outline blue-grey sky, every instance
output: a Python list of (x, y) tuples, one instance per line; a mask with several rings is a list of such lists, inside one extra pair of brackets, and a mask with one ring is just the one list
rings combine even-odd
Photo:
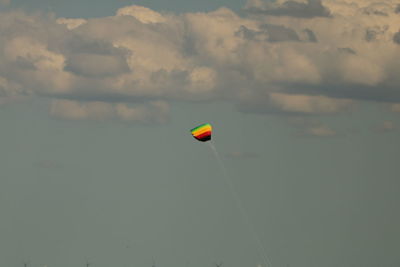
[(39, 10), (53, 11), (59, 16), (63, 16), (75, 18), (78, 17), (97, 17), (110, 16), (119, 8), (133, 4), (138, 5), (145, 6), (154, 10), (161, 11), (165, 11), (177, 13), (190, 12), (202, 12), (211, 11), (223, 6), (225, 6), (239, 11), (244, 5), (246, 1), (244, 0), (215, 0), (193, 1), (173, 0), (169, 1), (151, 0), (140, 0), (136, 1), (128, 0), (114, 0), (110, 1), (104, 0), (99, 0), (94, 4), (93, 0), (73, 0), (69, 1), (57, 0), (39, 0), (35, 1), (17, 0), (11, 1), (10, 7), (15, 8), (19, 8)]
[(265, 266), (229, 190), (222, 179), (224, 174), (208, 146), (193, 139), (188, 130), (201, 123), (210, 122), (214, 128), (212, 141), (219, 153), (253, 226), (273, 266), (312, 267), (394, 267), (400, 264), (399, 195), (399, 153), (400, 98), (398, 70), (400, 59), (399, 5), (394, 1), (353, 0), (233, 1), (120, 1), (2, 0), (0, 18), (0, 119), (1, 123), (0, 156), (0, 266), (55, 266), (60, 267), (83, 266), (88, 260), (94, 266), (151, 266), (155, 260), (156, 266), (211, 267), (222, 261), (224, 267)]

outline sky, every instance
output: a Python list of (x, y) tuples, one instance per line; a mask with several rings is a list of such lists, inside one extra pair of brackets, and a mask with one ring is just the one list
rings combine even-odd
[[(0, 120), (1, 124), (0, 155), (0, 266), (55, 266), (60, 267), (83, 266), (88, 262), (99, 267), (119, 266), (212, 267), (223, 261), (223, 267), (265, 266), (256, 244), (224, 179), (224, 170), (234, 186), (254, 231), (273, 267), (394, 267), (400, 265), (399, 163), (400, 81), (398, 73), (400, 58), (400, 4), (393, 0), (278, 0), (274, 1), (110, 0), (63, 1), (59, 0), (0, 0)], [(205, 121), (213, 125), (212, 141), (221, 157), (222, 169), (207, 143), (197, 142), (190, 134), (190, 129)]]

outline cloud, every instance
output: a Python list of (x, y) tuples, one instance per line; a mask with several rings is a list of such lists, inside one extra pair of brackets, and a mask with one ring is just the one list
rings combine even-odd
[(329, 115), (349, 112), (353, 110), (355, 105), (354, 101), (349, 99), (336, 99), (323, 96), (303, 95), (276, 93), (273, 92), (263, 97), (256, 95), (240, 103), (239, 104), (239, 109), (246, 112), (271, 113), (278, 112), (285, 115)]
[(396, 44), (400, 44), (400, 31), (396, 33), (395, 33), (393, 37), (393, 40)]
[(397, 103), (393, 104), (389, 104), (389, 110), (392, 112), (400, 112), (400, 103)]
[(150, 9), (142, 6), (132, 5), (133, 6), (129, 6), (122, 8), (120, 8), (117, 12), (117, 16), (130, 16), (134, 17), (141, 22), (145, 24), (152, 23), (160, 23), (165, 22), (164, 18), (161, 14)]
[[(164, 117), (159, 115), (168, 104), (175, 101), (225, 101), (237, 106), (239, 110), (245, 112), (286, 115), (332, 115), (352, 111), (359, 101), (389, 102), (400, 103), (400, 77), (398, 73), (400, 58), (398, 39), (400, 20), (397, 1), (315, 0), (269, 1), (253, 0), (247, 2), (246, 10), (259, 10), (260, 16), (241, 15), (227, 8), (222, 8), (209, 12), (186, 13), (177, 15), (157, 12), (145, 7), (134, 5), (121, 8), (112, 16), (87, 19), (58, 18), (51, 14), (12, 11), (3, 12), (0, 17), (0, 97), (29, 96), (48, 97), (53, 100), (51, 111), (54, 117), (69, 119), (114, 119), (134, 122), (155, 121), (166, 121)], [(317, 127), (312, 133), (329, 135), (327, 128)], [(164, 103), (164, 108), (153, 103)]]
[(324, 138), (335, 137), (339, 136), (339, 134), (328, 126), (315, 119), (303, 117), (300, 117), (296, 116), (298, 117), (293, 117), (289, 118), (288, 123), (297, 129), (296, 134), (296, 135), (301, 136), (322, 137)]
[(337, 132), (328, 127), (324, 125), (320, 125), (322, 126), (314, 127), (310, 128), (305, 130), (303, 133), (309, 135), (319, 137), (332, 137), (337, 136)]
[(306, 40), (312, 42), (318, 42), (317, 38), (315, 34), (312, 30), (308, 29), (304, 29), (303, 31), (306, 35), (307, 36)]
[(84, 19), (78, 19), (62, 18), (58, 18), (56, 21), (57, 23), (66, 25), (66, 27), (70, 30), (72, 30), (88, 22)]
[(124, 56), (113, 55), (79, 54), (74, 54), (69, 57), (65, 62), (64, 70), (71, 72), (77, 75), (92, 77), (96, 77), (115, 76), (121, 74), (126, 73), (130, 71), (129, 67)]
[(294, 0), (289, 0), (287, 1), (277, 1), (272, 3), (268, 2), (254, 1), (249, 1), (247, 2), (245, 10), (250, 13), (257, 14), (269, 15), (274, 16), (287, 16), (303, 18), (324, 17), (330, 17), (330, 12), (327, 8), (323, 6), (321, 0), (308, 0), (304, 1)]
[(392, 121), (383, 121), (381, 124), (375, 127), (375, 131), (382, 133), (390, 132), (395, 131), (397, 127), (396, 126)]
[(169, 117), (169, 107), (167, 103), (159, 101), (151, 102), (143, 106), (143, 104), (132, 107), (125, 104), (112, 104), (104, 102), (80, 102), (69, 100), (55, 100), (51, 102), (50, 110), (50, 114), (56, 118), (68, 120), (89, 120), (102, 121), (114, 119), (127, 122), (154, 123), (164, 123), (168, 121)]
[(287, 28), (283, 26), (277, 25), (263, 24), (260, 28), (265, 30), (267, 32), (268, 36), (268, 41), (273, 42), (294, 41), (299, 41), (299, 37), (293, 29)]
[(239, 31), (234, 34), (241, 37), (247, 40), (253, 40), (275, 42), (299, 41), (301, 40), (295, 31), (289, 28), (284, 27), (284, 26), (268, 24), (260, 25), (260, 30), (257, 31), (249, 29), (242, 25), (239, 30)]
[(276, 106), (280, 110), (288, 112), (310, 114), (330, 114), (334, 113), (343, 112), (350, 109), (353, 105), (353, 101), (345, 99), (334, 99), (322, 96), (295, 95), (275, 93), (271, 93), (270, 96), (272, 106)]

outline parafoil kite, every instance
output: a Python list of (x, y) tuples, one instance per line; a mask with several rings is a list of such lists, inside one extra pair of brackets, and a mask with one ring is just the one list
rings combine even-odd
[(191, 135), (192, 133), (193, 137), (199, 141), (204, 142), (211, 140), (212, 128), (212, 127), (210, 124), (206, 123), (207, 124), (202, 124), (196, 127), (191, 130)]

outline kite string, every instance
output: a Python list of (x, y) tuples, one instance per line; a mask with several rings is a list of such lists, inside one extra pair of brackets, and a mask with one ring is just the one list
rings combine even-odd
[(261, 257), (263, 260), (266, 267), (272, 267), (271, 261), (270, 261), (265, 249), (254, 228), (248, 216), (240, 198), (235, 188), (232, 180), (229, 176), (226, 168), (216, 148), (212, 142), (208, 142), (209, 145), (221, 168), (223, 172), (224, 181), (229, 188), (239, 210), (241, 214), (243, 220), (254, 239), (257, 245), (257, 248)]

